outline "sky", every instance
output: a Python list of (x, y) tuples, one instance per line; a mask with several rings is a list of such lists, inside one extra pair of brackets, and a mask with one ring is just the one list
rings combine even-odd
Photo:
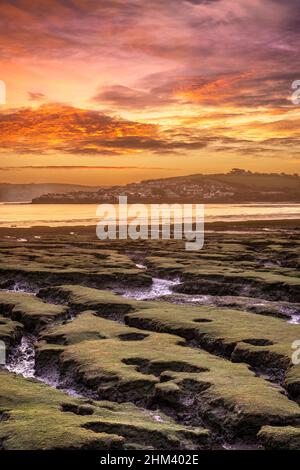
[(185, 174), (226, 172), (235, 167), (256, 171), (296, 173), (300, 171), (300, 107), (291, 102), (293, 80), (300, 80), (300, 17), (299, 0), (150, 0), (0, 0), (0, 79), (6, 83), (6, 105), (0, 105), (0, 181), (21, 183), (36, 182), (59, 182), (98, 185), (110, 185)]

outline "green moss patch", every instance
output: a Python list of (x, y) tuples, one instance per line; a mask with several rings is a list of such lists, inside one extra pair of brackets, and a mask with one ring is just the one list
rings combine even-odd
[(2, 315), (23, 324), (28, 330), (35, 331), (48, 324), (62, 319), (67, 316), (67, 308), (64, 306), (49, 304), (38, 298), (32, 294), (28, 294), (9, 292), (0, 292), (0, 311)]
[(109, 286), (119, 282), (126, 282), (135, 285), (147, 285), (151, 284), (151, 278), (136, 268), (135, 264), (125, 255), (120, 254), (116, 251), (110, 250), (101, 250), (98, 248), (92, 249), (84, 247), (78, 247), (75, 245), (58, 244), (57, 246), (45, 245), (47, 246), (21, 247), (17, 248), (12, 251), (8, 247), (1, 250), (0, 274), (0, 279), (23, 282), (31, 286), (42, 286), (60, 283), (79, 283), (96, 287), (98, 284)]
[(264, 426), (258, 434), (259, 439), (267, 450), (300, 450), (300, 427), (296, 427), (288, 426), (284, 427)]
[(204, 428), (190, 428), (178, 425), (164, 415), (160, 416), (159, 422), (154, 415), (131, 404), (118, 405), (113, 403), (71, 398), (59, 391), (33, 380), (28, 380), (0, 371), (0, 414), (1, 418), (0, 435), (0, 445), (2, 449), (11, 450), (18, 450), (79, 449), (118, 449), (135, 448), (141, 445), (145, 448), (164, 449), (195, 449), (207, 446), (209, 434)]

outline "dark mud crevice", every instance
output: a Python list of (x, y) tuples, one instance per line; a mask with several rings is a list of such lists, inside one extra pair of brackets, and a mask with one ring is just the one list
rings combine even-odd
[(47, 367), (37, 367), (35, 378), (36, 378), (46, 384), (52, 388), (55, 388), (72, 397), (79, 398), (95, 399), (99, 399), (98, 394), (79, 382), (76, 381), (72, 373), (62, 373), (59, 367), (58, 363), (52, 363)]
[(254, 346), (271, 346), (275, 344), (271, 341), (267, 339), (253, 338), (251, 339), (244, 339), (243, 342), (247, 344), (253, 345)]
[(270, 301), (300, 302), (300, 293), (298, 288), (281, 283), (275, 283), (271, 285), (261, 282), (253, 280), (239, 278), (238, 280), (219, 275), (202, 275), (200, 279), (195, 276), (184, 276), (182, 273), (180, 276), (182, 281), (180, 285), (174, 289), (176, 292), (191, 295), (198, 294), (202, 295), (241, 296), (245, 296), (259, 298)]
[(266, 368), (263, 370), (259, 367), (251, 367), (250, 365), (249, 369), (253, 372), (254, 372), (256, 376), (261, 378), (271, 383), (275, 386), (279, 388), (281, 392), (282, 393), (290, 399), (289, 395), (287, 391), (284, 387), (285, 377), (285, 373), (286, 372), (281, 369), (275, 368)]
[[(228, 343), (224, 344), (221, 340), (214, 342), (208, 341), (202, 344), (197, 340), (199, 339), (194, 339), (192, 334), (188, 329), (183, 336), (181, 329), (177, 334), (183, 338), (184, 340), (178, 343), (180, 345), (184, 347), (189, 347), (197, 349), (202, 349), (214, 355), (230, 361), (231, 357), (237, 343)], [(165, 331), (170, 334), (171, 328), (170, 331)]]
[(96, 316), (106, 319), (110, 320), (115, 321), (120, 324), (124, 325), (125, 324), (124, 317), (125, 313), (117, 312), (119, 311), (111, 312), (107, 312), (97, 310), (93, 312), (93, 315)]
[(163, 394), (157, 394), (149, 404), (148, 407), (154, 410), (158, 407), (165, 415), (169, 416), (179, 424), (190, 427), (201, 426), (209, 430), (211, 434), (210, 449), (223, 449), (231, 448), (246, 449), (250, 447), (254, 449), (264, 449), (259, 443), (256, 436), (261, 427), (265, 423), (263, 417), (251, 419), (232, 414), (232, 410), (222, 400), (210, 402), (211, 400), (206, 398), (205, 392), (212, 385), (204, 382), (195, 384), (192, 379), (191, 382), (185, 384), (185, 389), (180, 398), (174, 396), (174, 402), (170, 397), (166, 398)]
[(31, 294), (35, 294), (38, 292), (38, 288), (25, 282), (17, 282), (14, 280), (7, 280), (0, 283), (0, 291), (18, 293)]
[(210, 369), (197, 367), (190, 364), (179, 361), (157, 361), (154, 363), (142, 358), (132, 358), (128, 359), (124, 359), (123, 362), (128, 365), (134, 365), (137, 371), (144, 374), (149, 375), (161, 376), (162, 372), (167, 371), (195, 373), (207, 372)]
[[(131, 402), (140, 408), (144, 408), (145, 412), (152, 413), (159, 419), (161, 413), (172, 418), (175, 422), (192, 428), (202, 426), (211, 431), (211, 440), (210, 447), (216, 445), (222, 448), (224, 442), (234, 446), (237, 439), (241, 449), (250, 445), (258, 446), (256, 435), (263, 424), (263, 419), (253, 422), (250, 426), (248, 416), (243, 419), (233, 417), (230, 409), (222, 403), (216, 408), (215, 403), (209, 406), (209, 400), (202, 395), (211, 385), (205, 382), (200, 383), (187, 379), (182, 383), (183, 389), (179, 394), (175, 393), (173, 397), (155, 390), (154, 386), (143, 380), (137, 381), (129, 390), (127, 385), (121, 386), (118, 377), (109, 376), (88, 380), (79, 374), (72, 378), (77, 382), (86, 382), (86, 387), (96, 390), (97, 399), (106, 399), (120, 403)], [(150, 372), (148, 367), (144, 368), (139, 360), (139, 370), (143, 373)], [(162, 372), (160, 380), (163, 384), (167, 379), (167, 373)], [(160, 371), (157, 370), (155, 375), (159, 376)], [(226, 427), (223, 426), (224, 418), (226, 422)], [(71, 363), (69, 367), (73, 369)]]
[[(143, 433), (139, 433), (137, 428), (133, 425), (124, 425), (109, 423), (99, 420), (96, 422), (92, 422), (84, 424), (83, 427), (98, 433), (116, 434), (120, 433), (129, 440), (140, 445), (144, 445), (145, 442), (154, 442), (154, 448), (162, 450), (167, 450), (171, 448), (178, 450), (185, 450), (185, 433), (182, 431), (181, 439), (177, 440), (175, 444), (174, 438), (167, 438), (169, 437), (156, 429), (149, 430), (145, 429)], [(199, 449), (199, 444), (201, 449), (209, 447), (199, 442), (199, 437), (195, 435), (195, 437), (189, 436), (189, 440), (193, 442), (192, 448)]]
[(145, 252), (141, 251), (124, 250), (124, 254), (135, 263), (136, 266), (140, 265), (141, 267), (141, 269), (143, 269), (147, 270), (148, 268), (147, 262), (145, 256)]
[[(300, 304), (284, 302), (277, 302), (251, 297), (245, 297), (238, 295), (233, 296), (190, 294), (185, 294), (174, 292), (171, 294), (160, 298), (157, 300), (165, 301), (180, 305), (205, 306), (226, 309), (232, 309), (246, 312), (264, 316), (269, 316), (285, 320), (289, 323), (300, 324)], [(173, 287), (176, 291), (177, 286)]]
[(70, 403), (63, 403), (61, 406), (61, 411), (64, 412), (71, 412), (78, 415), (83, 416), (89, 415), (93, 415), (96, 409), (94, 406), (87, 404), (77, 405)]
[(119, 339), (122, 341), (141, 341), (148, 337), (150, 335), (139, 333), (130, 333), (126, 334), (127, 333), (119, 335)]
[(225, 309), (232, 309), (265, 316), (270, 316), (283, 319), (294, 324), (300, 324), (300, 304), (270, 301), (264, 299), (260, 299), (256, 297), (249, 297), (241, 296), (238, 294), (229, 296), (201, 294), (178, 293), (176, 290), (181, 285), (176, 283), (173, 288), (171, 293), (160, 296), (156, 300), (181, 305), (213, 307)]
[(129, 304), (113, 303), (103, 303), (91, 302), (85, 305), (75, 303), (70, 300), (70, 294), (66, 292), (62, 291), (57, 291), (53, 292), (52, 288), (50, 287), (48, 288), (44, 288), (39, 290), (37, 297), (41, 298), (49, 303), (59, 305), (67, 305), (69, 313), (70, 319), (74, 319), (78, 315), (83, 312), (89, 310), (93, 311), (93, 315), (108, 319), (113, 320), (123, 324), (125, 315), (133, 311), (133, 307)]
[(117, 272), (96, 274), (98, 273), (72, 272), (55, 272), (42, 270), (40, 271), (24, 271), (20, 269), (10, 269), (0, 268), (0, 289), (2, 284), (13, 288), (14, 284), (24, 285), (26, 290), (35, 292), (39, 289), (50, 287), (54, 285), (61, 285), (65, 284), (80, 285), (87, 287), (94, 288), (111, 289), (117, 288), (122, 283), (135, 288), (148, 287), (151, 283), (151, 277), (145, 273), (127, 273)]
[(5, 411), (1, 411), (0, 414), (0, 422), (8, 421), (10, 419), (10, 415), (9, 410)]

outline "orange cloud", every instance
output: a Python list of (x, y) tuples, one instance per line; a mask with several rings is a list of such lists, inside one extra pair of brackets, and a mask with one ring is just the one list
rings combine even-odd
[[(0, 114), (0, 150), (5, 151), (10, 151), (22, 153), (45, 153), (61, 151), (69, 153), (101, 153), (120, 152), (122, 139), (129, 139), (128, 146), (124, 145), (122, 151), (130, 150), (130, 139), (153, 137), (158, 133), (155, 125), (138, 123), (118, 118), (111, 117), (96, 111), (80, 109), (70, 106), (59, 104), (46, 104), (36, 109), (26, 108)], [(136, 150), (133, 146), (132, 151)]]
[[(174, 170), (183, 157), (186, 170), (201, 171), (208, 167), (214, 171), (239, 165), (238, 158), (246, 155), (253, 156), (252, 167), (259, 166), (263, 156), (282, 155), (293, 158), (300, 150), (300, 141), (297, 136), (300, 121), (296, 110), (289, 100), (292, 81), (300, 78), (297, 69), (299, 54), (299, 0), (180, 0), (155, 0), (148, 2), (141, 0), (48, 0), (41, 1), (2, 0), (0, 4), (0, 79), (7, 83), (7, 107), (0, 108), (0, 147), (2, 166), (22, 165), (25, 153), (27, 165), (52, 163), (93, 165), (94, 154), (98, 156), (97, 163), (102, 164), (101, 155), (120, 155), (118, 165), (132, 167), (131, 156), (138, 156), (143, 165), (160, 166), (160, 155), (170, 155), (164, 163)], [(8, 177), (13, 177), (13, 171), (7, 171)], [(233, 164), (232, 153), (237, 159)], [(287, 163), (278, 161), (284, 167)]]
[(190, 101), (201, 102), (221, 102), (225, 99), (237, 94), (237, 89), (236, 85), (248, 78), (253, 74), (249, 72), (245, 73), (208, 80), (203, 78), (198, 80), (191, 80), (191, 82), (178, 88), (174, 93), (176, 97), (182, 98)]
[(45, 104), (37, 108), (25, 108), (0, 114), (0, 151), (5, 152), (40, 154), (48, 154), (62, 152), (72, 154), (91, 155), (96, 154), (109, 155), (135, 153), (147, 151), (163, 153), (173, 153), (179, 150), (194, 149), (201, 149), (209, 143), (205, 136), (182, 135), (162, 130), (155, 124), (137, 122), (109, 116), (98, 111), (82, 109), (62, 104)]

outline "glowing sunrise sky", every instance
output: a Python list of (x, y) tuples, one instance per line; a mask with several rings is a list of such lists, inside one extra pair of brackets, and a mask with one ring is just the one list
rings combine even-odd
[(291, 104), (292, 82), (300, 78), (300, 15), (299, 0), (39, 0), (1, 0), (0, 6), (0, 79), (6, 82), (8, 102), (0, 107), (0, 182), (61, 182), (97, 185), (124, 183), (137, 180), (195, 173), (223, 172), (235, 167), (268, 172), (283, 171), (291, 173), (300, 171), (300, 107)]

